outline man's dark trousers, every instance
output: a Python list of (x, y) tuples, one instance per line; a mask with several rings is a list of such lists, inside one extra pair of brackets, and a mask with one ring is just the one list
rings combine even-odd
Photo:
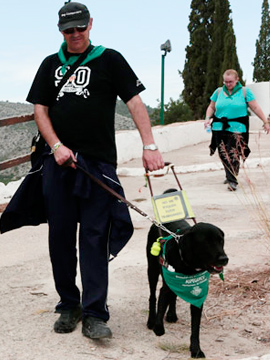
[(112, 196), (95, 183), (91, 182), (90, 196), (86, 199), (73, 195), (77, 170), (70, 168), (63, 168), (56, 164), (53, 156), (49, 156), (44, 159), (43, 180), (43, 190), (49, 226), (49, 247), (56, 289), (60, 297), (60, 301), (56, 307), (56, 311), (59, 312), (76, 307), (80, 302), (80, 292), (76, 284), (76, 274), (77, 260), (76, 241), (78, 221), (80, 225), (78, 234), (80, 267), (83, 291), (82, 298), (83, 316), (88, 315), (97, 317), (106, 321), (110, 318), (107, 306), (108, 272), (108, 241), (110, 225), (110, 204)]

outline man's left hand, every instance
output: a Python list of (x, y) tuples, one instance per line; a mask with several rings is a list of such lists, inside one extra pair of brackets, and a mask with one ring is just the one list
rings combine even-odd
[(150, 171), (153, 171), (161, 169), (165, 166), (162, 156), (158, 150), (153, 150), (155, 151), (149, 150), (143, 150), (143, 164), (144, 168)]

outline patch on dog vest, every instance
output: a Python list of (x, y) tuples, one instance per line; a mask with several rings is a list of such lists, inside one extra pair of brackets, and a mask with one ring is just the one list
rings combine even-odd
[(203, 305), (208, 293), (210, 273), (206, 271), (193, 275), (186, 275), (168, 270), (168, 269), (163, 266), (162, 268), (164, 279), (169, 288), (178, 296), (187, 302), (199, 308)]

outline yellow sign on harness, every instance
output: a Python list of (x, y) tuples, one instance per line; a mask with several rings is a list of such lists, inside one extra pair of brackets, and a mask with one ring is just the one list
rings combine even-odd
[(166, 223), (174, 221), (181, 220), (187, 218), (195, 218), (195, 216), (190, 205), (185, 190), (180, 190), (182, 191), (177, 191), (155, 196), (152, 197), (152, 202), (155, 216), (156, 220), (160, 223)]

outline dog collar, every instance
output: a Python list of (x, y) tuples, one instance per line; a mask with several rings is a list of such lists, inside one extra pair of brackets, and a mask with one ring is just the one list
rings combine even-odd
[[(183, 263), (188, 267), (189, 267), (188, 263), (184, 260), (181, 247), (181, 243), (180, 243), (183, 238), (184, 234), (181, 234), (176, 240), (178, 244), (178, 249), (180, 257)], [(201, 269), (194, 269), (197, 271), (201, 271)], [(164, 255), (165, 257), (165, 253), (164, 251)]]

